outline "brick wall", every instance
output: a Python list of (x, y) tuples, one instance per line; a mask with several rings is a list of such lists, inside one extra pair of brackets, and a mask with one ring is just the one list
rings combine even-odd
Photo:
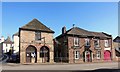
[[(84, 62), (83, 59), (83, 57), (79, 57), (81, 58), (79, 60), (75, 60), (74, 57), (74, 51), (76, 50), (80, 51), (80, 56), (84, 56), (83, 55), (84, 50), (85, 51), (84, 49), (86, 48), (84, 48), (85, 38), (79, 38), (79, 45), (80, 47), (76, 49), (72, 48), (73, 46), (73, 37), (68, 37), (68, 42), (69, 56), (69, 63), (79, 63)], [(94, 42), (93, 38), (89, 38), (90, 40), (90, 46), (91, 44), (90, 49), (92, 52), (92, 62), (103, 62), (104, 61), (104, 57), (105, 45), (104, 39), (100, 39), (100, 48), (102, 48), (98, 51), (101, 51), (101, 58), (99, 59), (97, 59), (96, 55), (97, 51), (98, 50), (94, 48)], [(110, 44), (110, 45), (111, 46), (107, 47), (111, 49), (109, 50), (112, 54), (112, 47), (111, 43)], [(109, 39), (109, 42), (111, 42), (111, 40), (113, 39)]]

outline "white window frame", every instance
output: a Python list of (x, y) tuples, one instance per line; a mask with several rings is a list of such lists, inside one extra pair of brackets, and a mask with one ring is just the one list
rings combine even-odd
[[(85, 41), (85, 46), (90, 46), (90, 39), (86, 38)], [(88, 45), (87, 43), (88, 41)]]
[(79, 51), (75, 51), (74, 53), (75, 57), (75, 59), (79, 59), (80, 57), (80, 52)]
[(109, 40), (104, 40), (105, 44), (105, 47), (109, 47)]
[(101, 57), (101, 51), (97, 51), (96, 55), (97, 59), (100, 59)]
[[(75, 37), (74, 40), (74, 46), (79, 46), (79, 38)], [(77, 43), (76, 44), (76, 42), (77, 42)]]
[[(99, 39), (95, 39), (94, 42), (94, 46), (95, 48), (100, 47), (100, 40)], [(95, 42), (96, 40), (98, 45), (95, 44)]]

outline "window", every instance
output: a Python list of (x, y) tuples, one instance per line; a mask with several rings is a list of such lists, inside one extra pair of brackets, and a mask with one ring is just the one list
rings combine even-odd
[(40, 40), (41, 38), (41, 32), (37, 32), (39, 31), (35, 32), (35, 40)]
[(75, 59), (79, 59), (80, 56), (79, 51), (75, 51)]
[(90, 39), (85, 39), (85, 46), (90, 46)]
[(109, 44), (108, 40), (104, 40), (105, 42), (105, 47), (108, 47), (109, 45)]
[(74, 46), (79, 46), (79, 38), (74, 38)]
[(97, 51), (97, 52), (96, 56), (98, 60), (99, 59), (101, 58), (101, 51)]
[(11, 46), (12, 48), (12, 43)]
[(6, 43), (6, 48), (8, 46)]
[(100, 40), (96, 39), (95, 38), (94, 43), (95, 48), (98, 47), (99, 47), (99, 41)]

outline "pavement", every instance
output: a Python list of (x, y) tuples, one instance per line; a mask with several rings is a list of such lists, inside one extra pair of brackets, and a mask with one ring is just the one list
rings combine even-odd
[(10, 63), (2, 64), (2, 70), (90, 70), (105, 69), (119, 69), (119, 63), (117, 62), (107, 62), (105, 63), (92, 63), (78, 64), (70, 64), (64, 63), (66, 64), (62, 63), (64, 64), (59, 63), (53, 64), (28, 64), (24, 65), (20, 64)]

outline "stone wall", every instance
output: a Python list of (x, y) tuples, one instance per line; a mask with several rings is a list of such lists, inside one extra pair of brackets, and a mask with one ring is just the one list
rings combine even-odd
[(41, 63), (41, 59), (39, 53), (40, 55), (40, 48), (45, 45), (45, 46), (49, 48), (50, 52), (49, 51), (50, 59), (50, 63), (54, 62), (53, 57), (54, 57), (54, 53), (53, 40), (53, 33), (51, 33), (41, 32), (41, 38), (44, 37), (45, 37), (45, 42), (44, 44), (44, 39), (43, 39), (40, 41), (35, 41), (35, 31), (21, 30), (20, 31), (20, 63), (23, 63), (21, 64), (26, 63), (26, 48), (30, 45), (34, 46), (37, 50), (37, 63)]

